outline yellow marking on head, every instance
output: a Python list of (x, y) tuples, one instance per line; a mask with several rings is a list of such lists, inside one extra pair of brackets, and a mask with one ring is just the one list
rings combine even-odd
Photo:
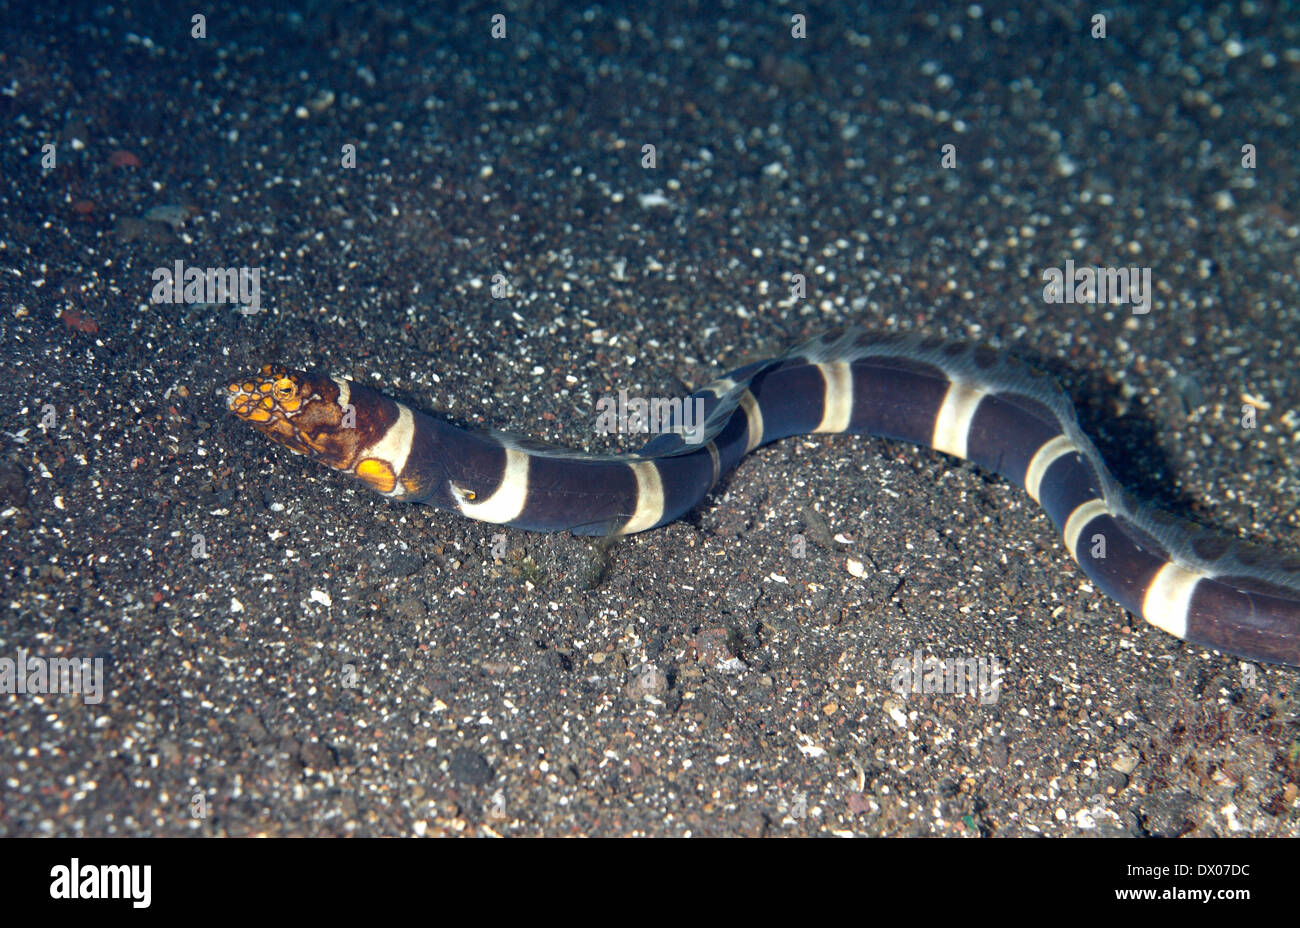
[(259, 379), (229, 383), (227, 388), (231, 396), (227, 399), (228, 408), (241, 418), (264, 423), (273, 418), (266, 415), (266, 411), (281, 414), (290, 414), (298, 412), (307, 400), (300, 396), (300, 382), (297, 376), (268, 364), (263, 366)]
[(356, 464), (355, 475), (382, 493), (389, 493), (396, 487), (396, 476), (391, 466), (386, 462), (373, 458), (368, 458)]
[[(274, 365), (267, 365), (247, 382), (232, 381), (226, 401), (229, 410), (273, 441), (297, 453), (310, 454), (326, 465), (355, 474), (382, 492), (403, 494), (403, 488), (397, 484), (396, 475), (401, 472), (406, 452), (377, 443), (369, 449), (358, 449), (357, 432), (338, 428), (341, 411), (335, 401), (330, 381)], [(353, 466), (357, 460), (376, 459), (359, 470)]]

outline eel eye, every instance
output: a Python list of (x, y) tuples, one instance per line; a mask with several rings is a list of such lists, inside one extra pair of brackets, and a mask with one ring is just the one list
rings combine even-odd
[(296, 391), (295, 384), (291, 379), (284, 377), (276, 381), (274, 385), (274, 394), (277, 400), (285, 401), (292, 398)]

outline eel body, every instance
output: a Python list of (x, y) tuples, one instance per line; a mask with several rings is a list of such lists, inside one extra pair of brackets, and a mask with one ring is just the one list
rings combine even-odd
[(1178, 638), (1245, 658), (1300, 666), (1300, 558), (1226, 538), (1143, 505), (1119, 486), (1077, 421), (1071, 401), (1050, 377), (989, 347), (907, 335), (854, 333), (816, 339), (782, 356), (741, 367), (691, 395), (704, 418), (688, 433), (679, 418), (633, 455), (599, 455), (570, 451), (494, 431), (469, 432), (343, 378), (273, 367), (227, 386), (227, 408), (275, 442), (358, 478), (382, 494), (455, 511), (474, 519), (536, 531), (564, 530), (591, 535), (639, 533), (674, 521), (701, 503), (717, 482), (751, 450), (782, 437), (816, 433), (861, 433), (913, 442), (973, 462), (1018, 484), (1045, 509), (1069, 552), (1095, 585), (1124, 608)]

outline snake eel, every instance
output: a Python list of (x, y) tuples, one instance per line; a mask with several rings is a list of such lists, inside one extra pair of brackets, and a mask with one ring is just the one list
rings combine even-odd
[(1125, 609), (1177, 638), (1244, 658), (1300, 666), (1300, 558), (1217, 535), (1142, 504), (1119, 485), (1080, 426), (1068, 396), (1049, 376), (989, 347), (920, 336), (855, 332), (815, 339), (781, 356), (740, 367), (689, 397), (704, 414), (691, 434), (677, 417), (635, 454), (599, 455), (566, 450), (495, 430), (469, 432), (344, 378), (265, 365), (258, 374), (227, 385), (227, 409), (278, 444), (354, 476), (386, 496), (452, 510), (470, 518), (535, 531), (567, 530), (586, 535), (626, 535), (660, 527), (691, 511), (750, 450), (784, 437), (815, 433), (860, 433), (913, 442), (988, 468), (1019, 485), (1045, 509), (1071, 556), (1097, 587)]

